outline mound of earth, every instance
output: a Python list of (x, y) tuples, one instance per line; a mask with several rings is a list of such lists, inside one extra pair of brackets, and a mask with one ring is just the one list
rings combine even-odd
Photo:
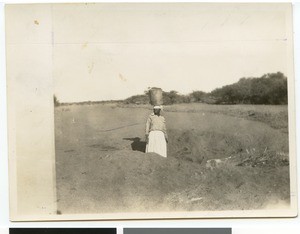
[[(60, 182), (58, 194), (70, 194), (72, 198), (76, 200), (82, 197), (86, 197), (77, 204), (70, 204), (64, 205), (75, 211), (79, 212), (82, 208), (90, 210), (98, 210), (110, 212), (132, 211), (163, 210), (167, 209), (162, 198), (171, 191), (179, 191), (196, 183), (201, 173), (201, 169), (198, 164), (193, 164), (183, 161), (179, 161), (175, 158), (164, 158), (154, 153), (144, 153), (136, 151), (124, 150), (120, 150), (97, 156), (93, 159), (79, 158), (75, 161), (82, 161), (76, 173), (69, 177), (68, 175), (63, 178), (58, 178)], [(71, 167), (77, 167), (74, 165), (68, 165)], [(66, 166), (64, 169), (69, 170)]]
[[(289, 201), (288, 167), (266, 171), (250, 167), (237, 167), (231, 164), (212, 170), (207, 169), (199, 164), (171, 157), (164, 158), (154, 153), (145, 153), (127, 150), (117, 150), (109, 154), (96, 156), (94, 160), (77, 171), (76, 175), (71, 178), (60, 178), (61, 183), (59, 189), (65, 189), (59, 193), (70, 195), (68, 201), (64, 200), (64, 208), (75, 213), (86, 209), (92, 212), (125, 212), (165, 211), (176, 210), (180, 211), (189, 210), (215, 210), (222, 209), (226, 210), (260, 208), (269, 202), (265, 196), (277, 201)], [(74, 200), (80, 201), (74, 204), (70, 202)], [(81, 201), (80, 197), (86, 197)]]

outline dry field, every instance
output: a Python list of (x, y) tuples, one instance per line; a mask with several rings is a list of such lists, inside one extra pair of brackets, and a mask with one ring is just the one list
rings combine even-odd
[(143, 106), (112, 104), (96, 104), (92, 105), (72, 105), (55, 107), (56, 170), (58, 214), (154, 211), (191, 211), (268, 209), (276, 204), (289, 205), (289, 174), (287, 106), (222, 105), (182, 104), (165, 107), (163, 114), (166, 118), (169, 137), (168, 158), (163, 158), (155, 154), (145, 154), (144, 130), (147, 117), (151, 112), (151, 106)]

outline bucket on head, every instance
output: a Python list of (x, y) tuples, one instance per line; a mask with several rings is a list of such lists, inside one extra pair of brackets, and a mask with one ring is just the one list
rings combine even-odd
[(163, 103), (163, 93), (161, 88), (151, 88), (149, 91), (150, 101), (151, 105), (155, 105), (154, 106), (158, 105), (162, 105)]

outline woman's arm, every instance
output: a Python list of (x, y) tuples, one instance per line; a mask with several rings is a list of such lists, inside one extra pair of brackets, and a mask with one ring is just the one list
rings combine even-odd
[(150, 129), (151, 121), (151, 120), (149, 116), (146, 122), (146, 126), (145, 135), (146, 141), (148, 144), (148, 138)]
[(164, 118), (163, 125), (163, 130), (166, 142), (168, 143), (168, 138), (167, 131), (166, 122)]

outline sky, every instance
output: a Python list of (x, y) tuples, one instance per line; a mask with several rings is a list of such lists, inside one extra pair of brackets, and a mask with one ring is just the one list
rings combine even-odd
[(196, 90), (208, 92), (216, 88), (236, 82), (243, 77), (259, 77), (266, 73), (270, 73), (280, 71), (286, 74), (288, 70), (288, 43), (292, 43), (288, 33), (290, 11), (289, 4), (205, 4), (201, 3), (185, 4), (181, 3), (163, 4), (147, 3), (133, 4), (70, 4), (52, 5), (52, 60), (54, 84), (54, 93), (61, 102), (99, 101), (123, 99), (136, 94), (141, 94), (149, 87), (160, 87), (165, 91), (175, 90), (182, 94), (186, 94)]

